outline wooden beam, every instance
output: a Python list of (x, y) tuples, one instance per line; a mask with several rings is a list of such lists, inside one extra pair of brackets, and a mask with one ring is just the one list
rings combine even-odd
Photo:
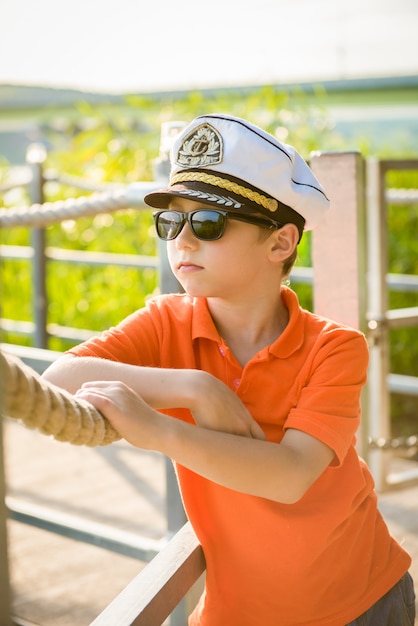
[(311, 168), (326, 190), (331, 202), (330, 208), (325, 218), (313, 232), (312, 245), (312, 263), (314, 270), (314, 312), (352, 327), (365, 330), (366, 316), (366, 229), (365, 217), (364, 164), (362, 156), (356, 152), (346, 153), (314, 153), (310, 161)]
[[(367, 333), (367, 292), (368, 288), (367, 261), (367, 229), (365, 191), (365, 165), (363, 157), (357, 152), (346, 153), (316, 153), (311, 156), (310, 164), (313, 171), (325, 189), (330, 200), (330, 208), (325, 218), (313, 232), (312, 243), (312, 263), (314, 270), (313, 290), (314, 294), (314, 310), (318, 314)], [(368, 439), (370, 418), (369, 405), (369, 390), (367, 385), (362, 394), (362, 421), (357, 440), (357, 447), (360, 454), (368, 461)]]
[(163, 549), (92, 623), (91, 626), (154, 626), (160, 626), (186, 594), (205, 570), (205, 562), (202, 549), (188, 521)]

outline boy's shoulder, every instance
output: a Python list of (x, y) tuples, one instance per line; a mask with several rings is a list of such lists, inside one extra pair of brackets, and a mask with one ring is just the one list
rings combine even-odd
[(367, 339), (361, 330), (351, 327), (334, 320), (310, 311), (300, 306), (297, 296), (293, 291), (287, 288), (283, 293), (283, 298), (289, 310), (289, 324), (282, 338), (288, 347), (293, 345), (295, 350), (299, 349), (305, 353), (321, 353), (326, 354), (335, 350), (346, 350), (360, 353), (367, 358), (368, 350)]
[(299, 317), (305, 328), (314, 333), (323, 333), (338, 332), (357, 335), (364, 336), (360, 330), (314, 312), (302, 307), (299, 302), (297, 294), (291, 289), (286, 287), (282, 289), (282, 297), (290, 313), (290, 319)]
[(363, 332), (357, 329), (320, 315), (308, 311), (304, 311), (305, 320), (304, 327), (305, 347), (309, 346), (309, 350), (317, 355), (344, 354), (345, 359), (362, 367), (366, 367), (369, 359), (369, 352), (367, 339)]
[(305, 324), (310, 327), (319, 331), (328, 332), (339, 332), (357, 335), (363, 335), (362, 331), (358, 329), (319, 314), (303, 309), (301, 310), (305, 320)]
[(363, 332), (360, 330), (337, 321), (302, 309), (304, 320), (304, 325), (305, 335), (307, 339), (310, 337), (312, 341), (316, 341), (322, 344), (338, 344), (355, 341), (367, 347), (367, 340)]

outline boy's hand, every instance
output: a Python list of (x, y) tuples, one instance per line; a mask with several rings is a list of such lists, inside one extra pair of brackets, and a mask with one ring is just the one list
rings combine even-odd
[(197, 425), (209, 429), (256, 439), (265, 440), (265, 435), (262, 429), (254, 419), (236, 394), (232, 391), (219, 379), (200, 371), (202, 375), (196, 389), (196, 400), (190, 408)]
[[(102, 414), (106, 416), (120, 435), (136, 446), (143, 448), (155, 445), (155, 441), (151, 444), (147, 439), (157, 427), (158, 417), (162, 415), (147, 403), (143, 398), (124, 383), (116, 381), (95, 381), (84, 383), (75, 395), (93, 404)], [(223, 383), (207, 373), (194, 371), (194, 391), (192, 399), (188, 398), (184, 405), (189, 408), (198, 426), (213, 430), (261, 440), (265, 439), (264, 432), (248, 411), (236, 394)], [(133, 431), (141, 433), (140, 440), (132, 441)]]
[(117, 432), (126, 440), (134, 446), (144, 449), (156, 449), (156, 442), (158, 442), (160, 424), (158, 419), (163, 416), (152, 408), (136, 393), (124, 383), (117, 381), (96, 381), (84, 383), (80, 389), (76, 392), (75, 396), (84, 400), (95, 406), (110, 422)]

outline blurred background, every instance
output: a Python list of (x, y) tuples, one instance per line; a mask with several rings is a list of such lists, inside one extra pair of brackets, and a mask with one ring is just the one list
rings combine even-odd
[[(51, 142), (51, 131), (65, 132), (71, 122), (80, 124), (87, 116), (85, 108), (79, 116), (82, 103), (88, 103), (98, 110), (109, 104), (122, 106), (135, 103), (132, 96), (153, 96), (163, 117), (177, 112), (171, 103), (191, 91), (204, 100), (201, 107), (228, 106), (228, 100), (212, 103), (207, 101), (208, 95), (233, 91), (244, 99), (258, 88), (269, 85), (293, 101), (297, 96), (327, 110), (327, 124), (360, 147), (395, 152), (413, 150), (418, 128), (418, 7), (415, 0), (302, 0), (234, 0), (197, 3), (192, 0), (158, 0), (141, 2), (100, 0), (39, 0), (36, 4), (26, 0), (5, 0), (2, 4), (2, 32), (0, 43), (0, 154), (10, 162), (21, 162), (28, 141), (41, 138)], [(141, 124), (140, 111), (129, 111), (131, 124)], [(251, 107), (242, 112), (251, 117)], [(114, 108), (111, 117), (119, 117)]]

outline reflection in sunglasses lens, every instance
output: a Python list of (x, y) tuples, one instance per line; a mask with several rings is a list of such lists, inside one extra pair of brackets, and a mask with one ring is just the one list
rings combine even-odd
[(211, 211), (198, 211), (192, 215), (191, 220), (192, 229), (196, 236), (204, 240), (211, 240), (218, 239), (223, 234), (225, 218), (222, 214)]

